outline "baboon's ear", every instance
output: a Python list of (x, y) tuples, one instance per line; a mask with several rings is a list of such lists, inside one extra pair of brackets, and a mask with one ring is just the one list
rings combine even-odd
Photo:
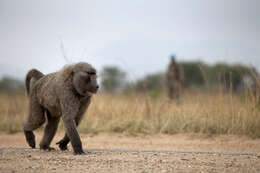
[(86, 90), (86, 80), (88, 77), (86, 73), (82, 72), (77, 72), (75, 73), (74, 71), (73, 78), (73, 85), (76, 91), (81, 95), (85, 95), (86, 93), (85, 94)]

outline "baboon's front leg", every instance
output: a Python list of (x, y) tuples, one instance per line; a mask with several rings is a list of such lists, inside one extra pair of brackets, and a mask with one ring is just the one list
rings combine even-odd
[[(81, 107), (76, 117), (75, 116), (75, 120), (76, 126), (78, 126), (83, 118), (84, 114), (86, 111), (90, 103), (91, 99), (91, 97), (87, 97), (89, 98), (86, 98), (85, 104), (82, 106)], [(67, 134), (65, 133), (64, 137), (58, 142), (56, 144), (60, 146), (58, 147), (62, 150), (67, 150), (67, 146), (70, 141), (70, 140)]]
[[(64, 137), (58, 142), (56, 144), (60, 146), (58, 147), (62, 150), (67, 150), (67, 146), (70, 141), (70, 140), (67, 134), (65, 133)], [(83, 115), (83, 113), (81, 114), (79, 114), (75, 119), (76, 126), (78, 126), (80, 123), (82, 119)]]
[(65, 114), (63, 117), (63, 121), (65, 126), (66, 135), (67, 133), (69, 140), (70, 140), (75, 154), (85, 154), (83, 150), (82, 145), (79, 134), (78, 133), (76, 128), (76, 124), (74, 119)]
[(79, 111), (80, 107), (80, 102), (78, 98), (72, 93), (69, 91), (67, 91), (65, 90), (63, 95), (61, 95), (60, 102), (62, 113), (62, 119), (64, 123), (65, 131), (69, 139), (70, 140), (75, 154), (84, 154), (84, 152), (82, 148), (82, 145), (79, 134), (78, 133), (76, 127), (75, 117), (76, 117)]

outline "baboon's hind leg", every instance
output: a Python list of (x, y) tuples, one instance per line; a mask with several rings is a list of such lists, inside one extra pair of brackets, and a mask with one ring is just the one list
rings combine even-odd
[(69, 137), (65, 134), (63, 138), (58, 142), (55, 144), (59, 145), (60, 150), (65, 151), (63, 150), (67, 150), (67, 146), (70, 141)]
[[(59, 145), (59, 147), (62, 151), (67, 150), (67, 146), (70, 141), (70, 140), (67, 134), (65, 133), (64, 137), (58, 142), (55, 144)], [(75, 119), (76, 126), (78, 126), (80, 123), (82, 119), (83, 115), (83, 113), (81, 114), (79, 114)]]
[(59, 124), (60, 117), (52, 117), (49, 111), (46, 111), (48, 121), (46, 125), (44, 130), (44, 134), (42, 139), (40, 143), (40, 149), (49, 150), (54, 150), (54, 148), (50, 147), (50, 144), (53, 138), (54, 137), (58, 127), (58, 122)]
[(29, 113), (26, 120), (25, 121), (23, 125), (23, 128), (26, 140), (28, 144), (31, 148), (35, 148), (35, 136), (32, 131), (38, 128), (45, 122), (44, 109), (42, 106), (35, 101), (30, 101), (29, 106)]

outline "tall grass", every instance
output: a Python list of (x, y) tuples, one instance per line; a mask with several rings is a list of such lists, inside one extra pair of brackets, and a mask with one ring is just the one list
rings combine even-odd
[[(210, 93), (206, 92), (187, 92), (182, 96), (180, 105), (173, 101), (171, 102), (164, 96), (152, 97), (147, 94), (131, 94), (127, 95), (119, 94), (105, 94), (101, 93), (94, 96), (91, 105), (79, 127), (80, 132), (88, 133), (111, 132), (119, 132), (134, 135), (138, 135), (139, 133), (148, 134), (164, 133), (169, 134), (184, 133), (188, 132), (195, 133), (218, 134), (228, 134), (247, 135), (251, 137), (260, 137), (260, 112), (257, 101), (251, 94), (239, 95), (235, 95), (231, 92), (227, 93), (219, 92)], [(0, 94), (0, 130), (5, 132), (12, 133), (22, 130), (22, 122), (25, 118), (27, 113), (28, 102), (24, 94), (10, 95)]]
[(22, 123), (26, 116), (28, 110), (27, 109), (28, 101), (24, 93), (17, 93), (13, 94), (7, 93), (1, 93), (0, 96), (0, 131), (4, 131), (10, 133), (14, 133), (18, 132), (22, 130)]

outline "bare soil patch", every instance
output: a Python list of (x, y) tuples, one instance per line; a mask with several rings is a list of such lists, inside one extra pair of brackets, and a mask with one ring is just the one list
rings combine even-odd
[[(73, 155), (71, 147), (65, 152), (60, 151), (55, 144), (64, 134), (60, 133), (57, 134), (52, 144), (57, 150), (52, 152), (42, 151), (38, 149), (30, 149), (27, 145), (22, 133), (18, 133), (12, 135), (0, 134), (0, 172), (144, 172), (235, 172), (260, 172), (260, 139), (253, 140), (243, 136), (232, 136), (228, 135), (220, 136), (211, 136), (186, 134), (176, 135), (154, 135), (133, 137), (120, 134), (115, 134), (81, 135), (82, 140), (86, 155), (80, 156)], [(191, 151), (205, 151), (220, 152), (222, 153), (201, 154), (194, 152), (187, 153), (165, 152), (135, 152), (132, 150), (168, 150)], [(41, 131), (36, 133), (37, 145), (42, 137)], [(238, 154), (246, 152), (254, 153), (247, 155)], [(117, 152), (111, 151), (111, 149), (121, 149)], [(126, 152), (120, 150), (130, 150), (133, 152)], [(227, 154), (230, 152), (235, 152), (235, 155)], [(105, 150), (93, 150), (93, 148)]]

